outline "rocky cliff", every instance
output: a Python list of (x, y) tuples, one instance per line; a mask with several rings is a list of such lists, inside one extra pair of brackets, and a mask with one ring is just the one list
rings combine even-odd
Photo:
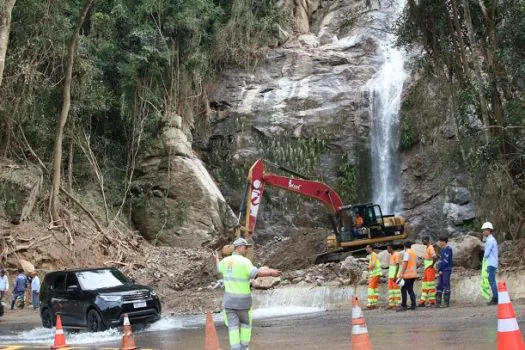
[(136, 168), (139, 174), (133, 185), (132, 220), (143, 237), (155, 244), (183, 247), (198, 247), (210, 241), (219, 234), (224, 234), (236, 224), (234, 215), (217, 186), (202, 162), (192, 150), (189, 126), (184, 124), (181, 116), (174, 114), (165, 117), (157, 139), (151, 141), (139, 156)]
[[(244, 179), (250, 166), (256, 158), (264, 158), (323, 181), (336, 188), (346, 203), (371, 201), (372, 186), (370, 140), (370, 101), (369, 82), (383, 62), (378, 52), (378, 44), (389, 28), (389, 18), (394, 10), (392, 3), (339, 0), (325, 1), (280, 1), (283, 8), (294, 17), (296, 32), (288, 33), (280, 28), (276, 32), (276, 47), (270, 51), (266, 60), (253, 70), (233, 70), (224, 72), (218, 84), (209, 93), (211, 113), (205, 127), (207, 131), (197, 134), (194, 145), (202, 151), (206, 162), (219, 182), (227, 201), (237, 210)], [(419, 152), (405, 153), (402, 159), (402, 174), (404, 213), (408, 218), (413, 236), (430, 235), (436, 236), (445, 230), (450, 234), (462, 233), (461, 226), (472, 221), (475, 216), (474, 206), (462, 175), (449, 170), (436, 174), (431, 167), (425, 167), (421, 164), (427, 161), (428, 149)], [(277, 190), (268, 189), (258, 225), (258, 235), (278, 235), (295, 226), (322, 226), (326, 224), (323, 210), (316, 204)]]

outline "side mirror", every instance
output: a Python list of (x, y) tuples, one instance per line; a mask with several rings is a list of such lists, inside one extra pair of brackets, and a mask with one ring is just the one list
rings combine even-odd
[(67, 287), (67, 292), (75, 292), (79, 291), (79, 286), (77, 285), (71, 285)]

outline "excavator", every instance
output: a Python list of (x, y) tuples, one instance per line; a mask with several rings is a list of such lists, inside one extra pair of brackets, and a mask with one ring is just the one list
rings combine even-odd
[[(242, 237), (251, 242), (255, 230), (259, 208), (262, 200), (265, 186), (268, 185), (299, 194), (322, 202), (328, 210), (329, 217), (333, 231), (327, 238), (327, 245), (328, 251), (316, 257), (315, 262), (320, 263), (341, 260), (351, 252), (362, 251), (367, 244), (375, 245), (408, 238), (408, 231), (404, 218), (393, 215), (383, 215), (379, 205), (371, 203), (344, 205), (339, 194), (327, 185), (321, 182), (311, 180), (294, 171), (267, 161), (259, 159), (251, 166), (242, 198), (237, 228), (233, 231), (237, 237)], [(269, 166), (288, 173), (293, 176), (283, 176), (268, 171)], [(225, 246), (223, 250), (223, 255), (227, 255), (234, 249), (230, 246)], [(245, 215), (245, 226), (240, 225), (240, 221), (243, 214)], [(253, 259), (253, 252), (248, 250), (248, 258)]]

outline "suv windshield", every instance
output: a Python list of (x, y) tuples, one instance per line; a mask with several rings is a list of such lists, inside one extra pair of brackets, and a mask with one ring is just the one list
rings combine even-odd
[(129, 281), (120, 271), (108, 269), (109, 270), (98, 270), (78, 272), (76, 274), (77, 277), (82, 289), (85, 290), (94, 290), (115, 287), (121, 286), (129, 283)]

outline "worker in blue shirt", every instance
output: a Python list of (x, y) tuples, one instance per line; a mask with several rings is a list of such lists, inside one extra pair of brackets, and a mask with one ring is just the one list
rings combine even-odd
[(19, 267), (18, 272), (18, 274), (15, 280), (12, 299), (11, 310), (13, 310), (16, 303), (17, 299), (20, 299), (20, 308), (23, 309), (24, 305), (24, 297), (25, 291), (27, 287), (28, 281), (23, 269)]
[(487, 305), (498, 305), (498, 292), (496, 282), (496, 271), (498, 267), (498, 244), (493, 234), (493, 225), (489, 222), (485, 222), (481, 228), (483, 235), (486, 239), (485, 240), (485, 244), (484, 259), (486, 259), (488, 278), (489, 283), (492, 291), (492, 299)]
[(436, 296), (436, 307), (441, 307), (442, 297), (444, 300), (444, 307), (449, 307), (451, 290), (450, 283), (450, 279), (452, 270), (453, 260), (453, 253), (452, 249), (448, 244), (448, 238), (444, 237), (440, 237), (438, 240), (438, 246), (440, 247), (439, 256), (439, 260), (437, 264), (438, 272), (438, 280)]

